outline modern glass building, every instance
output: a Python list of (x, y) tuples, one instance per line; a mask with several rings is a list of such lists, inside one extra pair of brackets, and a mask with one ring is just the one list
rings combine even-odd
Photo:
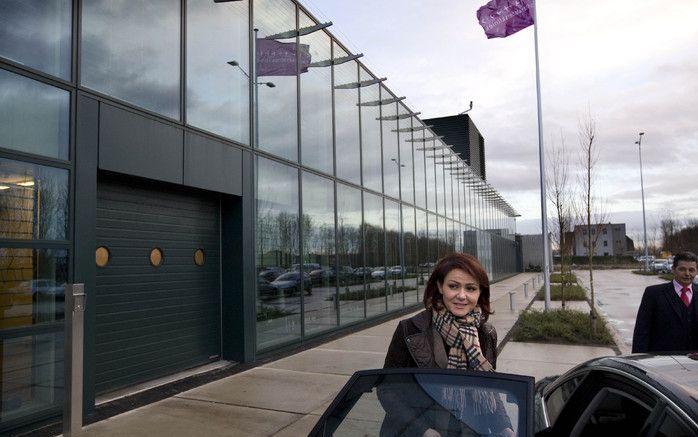
[(95, 396), (217, 360), (251, 363), (261, 357), (364, 324), (419, 304), (422, 284), (438, 257), (455, 250), (477, 255), (495, 280), (515, 273), (515, 211), (445, 145), (393, 91), (304, 8), (292, 0), (217, 1), (211, 0), (4, 0), (0, 8), (0, 433), (61, 415), (63, 395), (64, 283), (85, 283), (84, 397), (86, 415), (93, 409)]

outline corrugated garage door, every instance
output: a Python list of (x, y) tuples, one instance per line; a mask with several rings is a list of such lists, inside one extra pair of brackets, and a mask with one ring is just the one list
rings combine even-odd
[[(96, 312), (96, 391), (100, 393), (157, 378), (218, 359), (220, 353), (219, 238), (219, 200), (208, 193), (148, 182), (101, 178), (98, 187), (97, 218), (97, 245), (108, 250), (109, 261), (106, 266), (97, 268)], [(157, 267), (157, 254), (151, 262), (151, 251), (160, 249), (163, 262)]]

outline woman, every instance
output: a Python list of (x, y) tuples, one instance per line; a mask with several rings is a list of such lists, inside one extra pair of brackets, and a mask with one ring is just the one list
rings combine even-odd
[[(489, 281), (486, 272), (477, 259), (469, 255), (454, 253), (440, 259), (426, 285), (423, 300), (425, 310), (410, 318), (400, 321), (388, 349), (383, 368), (404, 368), (408, 367), (464, 369), (482, 371), (493, 371), (496, 367), (497, 334), (495, 328), (486, 321), (491, 313)], [(511, 423), (498, 396), (472, 389), (466, 394), (443, 393), (445, 397), (459, 399), (471, 412), (477, 410), (482, 419), (487, 414), (490, 432), (514, 436)], [(420, 420), (417, 429), (409, 429), (414, 423), (400, 407), (402, 394), (385, 392), (378, 395), (387, 412), (380, 435), (407, 435), (438, 436), (442, 433), (433, 428), (436, 421)], [(488, 411), (482, 412), (483, 401), (491, 406)]]

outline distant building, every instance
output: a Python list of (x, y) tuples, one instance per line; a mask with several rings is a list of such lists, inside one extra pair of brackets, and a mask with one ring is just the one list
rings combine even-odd
[[(516, 240), (520, 248), (520, 254), (521, 264), (519, 268), (524, 271), (538, 271), (542, 270), (544, 257), (543, 242), (543, 234), (522, 235), (518, 234), (516, 236)], [(552, 265), (552, 251), (548, 251), (551, 255), (550, 265)]]
[(460, 156), (472, 169), (477, 174), (485, 181), (486, 177), (484, 139), (468, 114), (459, 114), (459, 115), (440, 117), (422, 120), (428, 125), (432, 126), (432, 131), (442, 137), (445, 144), (452, 145), (453, 150), (460, 154)]
[[(632, 255), (634, 251), (634, 242), (626, 234), (626, 225), (623, 223), (608, 223), (606, 224), (592, 225), (590, 228), (592, 237), (596, 238), (596, 242), (594, 256), (609, 256)], [(588, 256), (587, 245), (587, 239), (589, 227), (585, 225), (577, 225), (573, 231), (574, 239), (574, 250), (573, 254), (577, 256)]]

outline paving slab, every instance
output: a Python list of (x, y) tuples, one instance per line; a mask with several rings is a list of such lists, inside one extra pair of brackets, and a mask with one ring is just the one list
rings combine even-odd
[(178, 398), (174, 397), (152, 404), (97, 423), (84, 428), (83, 437), (162, 437), (221, 436), (266, 436), (273, 435), (302, 419), (302, 415), (283, 412)]
[(265, 365), (263, 367), (271, 369), (281, 369), (314, 373), (336, 375), (344, 375), (348, 377), (358, 370), (376, 368), (382, 368), (384, 363), (387, 347), (382, 352), (353, 351), (349, 351), (333, 349), (310, 349)]
[(251, 407), (298, 414), (308, 414), (335, 396), (348, 379), (348, 377), (339, 375), (294, 371), (276, 368), (258, 367), (182, 393), (178, 394), (179, 398)]
[(323, 344), (316, 349), (327, 350), (362, 351), (371, 352), (386, 352), (390, 342), (391, 337), (383, 335), (379, 336), (373, 335), (354, 334)]
[(565, 345), (541, 343), (515, 342), (509, 341), (499, 355), (497, 370), (501, 372), (529, 375), (535, 377), (537, 381), (543, 377), (557, 375), (563, 373), (576, 365), (593, 358), (605, 356), (616, 356), (615, 350), (609, 347), (595, 346)]

